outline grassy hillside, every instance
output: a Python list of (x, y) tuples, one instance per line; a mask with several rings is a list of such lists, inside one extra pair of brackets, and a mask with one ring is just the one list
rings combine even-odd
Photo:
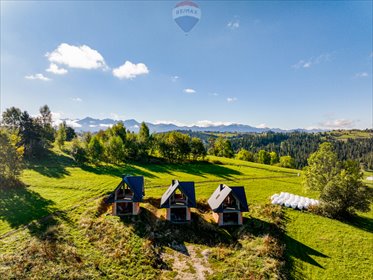
[[(317, 198), (317, 193), (306, 193), (302, 187), (298, 171), (228, 159), (209, 157), (209, 161), (190, 164), (151, 164), (115, 166), (75, 166), (69, 157), (61, 153), (51, 155), (46, 161), (31, 165), (23, 173), (22, 180), (28, 187), (0, 192), (0, 273), (9, 277), (16, 272), (19, 278), (41, 273), (48, 279), (65, 273), (66, 277), (79, 279), (112, 278), (120, 276), (169, 279), (178, 278), (197, 278), (206, 275), (213, 279), (226, 279), (228, 275), (233, 279), (241, 277), (258, 279), (284, 276), (288, 278), (333, 279), (345, 278), (352, 279), (368, 279), (373, 273), (371, 252), (373, 241), (373, 211), (347, 223), (328, 219), (304, 212), (287, 209), (283, 212), (277, 207), (268, 206), (268, 196), (283, 191)], [(238, 229), (220, 229), (210, 223), (211, 217), (204, 202), (219, 184), (244, 185), (251, 210), (246, 215), (245, 226)], [(146, 197), (141, 217), (121, 220), (106, 214), (106, 210), (100, 205), (101, 197), (114, 189), (120, 181), (120, 174), (145, 175)], [(164, 219), (165, 211), (157, 209), (159, 199), (173, 178), (195, 181), (199, 208), (193, 212), (194, 222), (186, 226), (171, 226)], [(26, 229), (22, 226), (32, 223)]]

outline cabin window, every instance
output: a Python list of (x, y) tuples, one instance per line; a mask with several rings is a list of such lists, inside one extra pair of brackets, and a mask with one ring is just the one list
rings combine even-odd
[(226, 209), (239, 209), (239, 205), (238, 202), (234, 196), (230, 194), (231, 195), (228, 195), (225, 199), (223, 203), (223, 208)]
[(185, 205), (187, 197), (186, 199), (186, 196), (178, 189), (176, 189), (171, 197), (171, 204), (178, 204)]
[(132, 198), (134, 194), (133, 195), (133, 191), (126, 185), (124, 185), (118, 189), (116, 195), (117, 195), (116, 199), (119, 200), (127, 198)]

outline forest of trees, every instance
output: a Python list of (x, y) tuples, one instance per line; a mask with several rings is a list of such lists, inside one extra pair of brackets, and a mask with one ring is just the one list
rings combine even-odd
[[(145, 162), (152, 158), (160, 158), (170, 162), (182, 162), (188, 160), (204, 159), (207, 153), (202, 141), (198, 138), (192, 137), (175, 131), (166, 133), (151, 135), (146, 124), (142, 123), (138, 134), (131, 132), (124, 127), (123, 123), (119, 122), (113, 126), (94, 134), (88, 133), (82, 133), (78, 134), (64, 122), (55, 127), (52, 122), (52, 113), (48, 106), (44, 105), (40, 108), (38, 116), (33, 117), (27, 112), (14, 107), (8, 108), (3, 112), (0, 129), (0, 148), (6, 161), (2, 161), (0, 165), (0, 179), (9, 179), (15, 178), (22, 166), (22, 159), (27, 161), (42, 158), (47, 155), (53, 144), (71, 155), (75, 161), (81, 163), (90, 162), (95, 163), (104, 162), (118, 164), (125, 162), (141, 161)], [(65, 144), (71, 141), (70, 145)]]
[[(339, 160), (343, 161), (348, 159), (357, 161), (367, 170), (372, 170), (373, 168), (373, 131), (368, 131), (372, 137), (362, 138), (350, 138), (341, 140), (336, 138), (332, 133), (325, 132), (315, 133), (298, 132), (284, 133), (269, 132), (260, 134), (254, 133), (239, 134), (225, 137), (224, 134), (217, 136), (212, 133), (207, 133), (187, 131), (183, 131), (183, 133), (202, 139), (207, 148), (212, 154), (217, 154), (210, 150), (213, 146), (215, 141), (219, 138), (224, 138), (229, 140), (233, 153), (237, 154), (242, 160), (242, 154), (241, 150), (245, 150), (249, 153), (244, 160), (261, 162), (264, 160), (258, 160), (257, 156), (261, 149), (269, 153), (275, 152), (280, 160), (282, 157), (284, 161), (290, 162), (293, 167), (300, 169), (307, 165), (307, 159), (312, 153), (316, 151), (320, 144), (324, 142), (331, 142)], [(268, 159), (264, 161), (268, 164)]]
[[(0, 168), (0, 178), (15, 178), (22, 167), (22, 159), (29, 160), (41, 158), (47, 154), (53, 144), (67, 152), (79, 163), (89, 162), (93, 163), (104, 162), (116, 164), (134, 161), (147, 161), (158, 158), (170, 162), (183, 162), (189, 160), (204, 159), (207, 154), (223, 157), (232, 158), (290, 168), (304, 168), (307, 164), (307, 158), (316, 151), (320, 144), (324, 142), (331, 143), (339, 161), (354, 160), (361, 164), (365, 170), (373, 169), (373, 137), (338, 140), (332, 133), (305, 133), (301, 132), (283, 133), (241, 134), (233, 135), (215, 134), (186, 131), (176, 131), (150, 134), (146, 124), (142, 123), (138, 133), (131, 132), (120, 122), (111, 127), (96, 133), (77, 133), (63, 121), (56, 128), (52, 122), (52, 113), (48, 106), (44, 105), (40, 108), (38, 116), (33, 117), (27, 112), (14, 107), (9, 108), (3, 111), (0, 130), (1, 157), (10, 162), (7, 166), (2, 162)], [(72, 143), (65, 145), (67, 141)]]
[(337, 160), (343, 161), (348, 159), (357, 161), (364, 166), (365, 169), (373, 169), (373, 138), (361, 138), (341, 140), (335, 139), (332, 135), (325, 133), (306, 133), (302, 132), (282, 133), (267, 132), (269, 133), (257, 134), (245, 134), (232, 137), (230, 139), (234, 151), (238, 151), (243, 148), (254, 153), (264, 150), (271, 152), (275, 152), (280, 156), (291, 156), (294, 160), (294, 166), (297, 168), (302, 168), (306, 166), (309, 155), (316, 151), (319, 145), (324, 142), (331, 142), (339, 159)]

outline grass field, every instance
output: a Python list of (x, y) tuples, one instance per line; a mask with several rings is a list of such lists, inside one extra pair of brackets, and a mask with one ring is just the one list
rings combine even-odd
[[(251, 275), (254, 279), (273, 278), (276, 258), (270, 256), (270, 251), (263, 255), (257, 254), (268, 240), (269, 232), (252, 233), (248, 227), (255, 227), (259, 221), (259, 228), (264, 228), (267, 223), (274, 224), (262, 212), (266, 212), (268, 199), (272, 194), (284, 191), (316, 198), (318, 193), (305, 192), (301, 185), (299, 171), (229, 159), (209, 157), (207, 162), (179, 164), (128, 164), (121, 167), (108, 165), (98, 166), (75, 166), (71, 159), (63, 153), (51, 154), (47, 161), (29, 165), (22, 175), (22, 181), (29, 187), (10, 190), (1, 190), (0, 197), (0, 242), (0, 273), (8, 271), (14, 252), (47, 245), (39, 245), (41, 237), (49, 236), (48, 224), (54, 226), (51, 235), (65, 240), (56, 252), (58, 261), (52, 261), (51, 266), (59, 272), (71, 266), (71, 271), (81, 272), (85, 279), (116, 277), (120, 271), (130, 277), (134, 277), (146, 270), (146, 278), (174, 278), (173, 270), (159, 274), (160, 267), (154, 268), (143, 255), (157, 261), (158, 252), (151, 246), (143, 245), (150, 240), (140, 234), (128, 236), (118, 247), (130, 254), (122, 256), (121, 250), (116, 250), (117, 262), (110, 262), (107, 258), (113, 258), (112, 253), (108, 248), (116, 247), (114, 237), (133, 225), (119, 223), (117, 218), (108, 216), (97, 217), (92, 214), (97, 204), (101, 197), (114, 189), (120, 181), (120, 174), (144, 175), (147, 198), (159, 198), (173, 179), (196, 181), (196, 198), (200, 201), (207, 199), (220, 182), (230, 185), (243, 185), (252, 211), (244, 215), (248, 218), (246, 227), (251, 236), (249, 239), (239, 239), (244, 250), (234, 250), (230, 247), (222, 248), (216, 244), (211, 248), (211, 253), (220, 265), (216, 265), (210, 258), (210, 266), (216, 279), (225, 279), (229, 270), (218, 270), (222, 264), (229, 264), (232, 260), (253, 258), (251, 262), (259, 264), (250, 269), (260, 273)], [(372, 262), (373, 238), (373, 210), (347, 223), (329, 219), (304, 212), (286, 209), (284, 221), (285, 233), (281, 235), (281, 241), (285, 246), (287, 277), (297, 279), (370, 279), (373, 274)], [(190, 258), (201, 255), (204, 245), (185, 238), (183, 244), (191, 250)], [(91, 227), (96, 227), (102, 231), (107, 230), (110, 237), (105, 236), (102, 244), (91, 235)], [(184, 275), (192, 275), (199, 272), (182, 255), (179, 259), (191, 271), (183, 271)], [(219, 231), (199, 219), (205, 228), (212, 231), (218, 238), (222, 238)], [(34, 223), (25, 230), (23, 226), (56, 212), (61, 214)], [(76, 260), (64, 257), (66, 252), (77, 258), (86, 260), (79, 266), (75, 266)], [(162, 211), (147, 202), (145, 207), (162, 215)], [(176, 254), (166, 245), (163, 254)], [(131, 269), (123, 272), (123, 267), (130, 263)], [(235, 230), (230, 236), (239, 236)], [(246, 255), (250, 250), (254, 250), (250, 256)], [(158, 223), (154, 223), (154, 227), (159, 227)], [(140, 266), (148, 269), (139, 270)], [(11, 234), (15, 229), (21, 229)]]
[(373, 133), (372, 134), (372, 130), (336, 130), (328, 132), (328, 134), (340, 140), (355, 139), (371, 138)]

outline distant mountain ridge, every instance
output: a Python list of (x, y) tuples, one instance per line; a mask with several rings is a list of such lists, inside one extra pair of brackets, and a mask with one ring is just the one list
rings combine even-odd
[[(171, 123), (167, 124), (166, 123), (154, 124), (149, 122), (145, 122), (148, 126), (151, 133), (156, 132), (164, 132), (180, 130), (189, 130), (199, 132), (216, 132), (239, 133), (260, 133), (269, 131), (278, 132), (291, 132), (295, 131), (310, 132), (310, 133), (317, 132), (325, 131), (326, 130), (316, 129), (311, 130), (303, 129), (296, 129), (286, 130), (278, 128), (259, 128), (248, 125), (240, 124), (218, 125), (199, 126), (195, 125), (191, 126), (179, 126)], [(105, 129), (121, 121), (108, 118), (102, 119), (98, 119), (87, 117), (86, 118), (74, 120), (68, 119), (64, 119), (68, 125), (74, 127), (75, 130), (81, 132), (96, 132), (102, 129)], [(129, 130), (134, 132), (138, 132), (140, 127), (141, 123), (133, 119), (130, 119), (122, 121), (125, 127)]]

